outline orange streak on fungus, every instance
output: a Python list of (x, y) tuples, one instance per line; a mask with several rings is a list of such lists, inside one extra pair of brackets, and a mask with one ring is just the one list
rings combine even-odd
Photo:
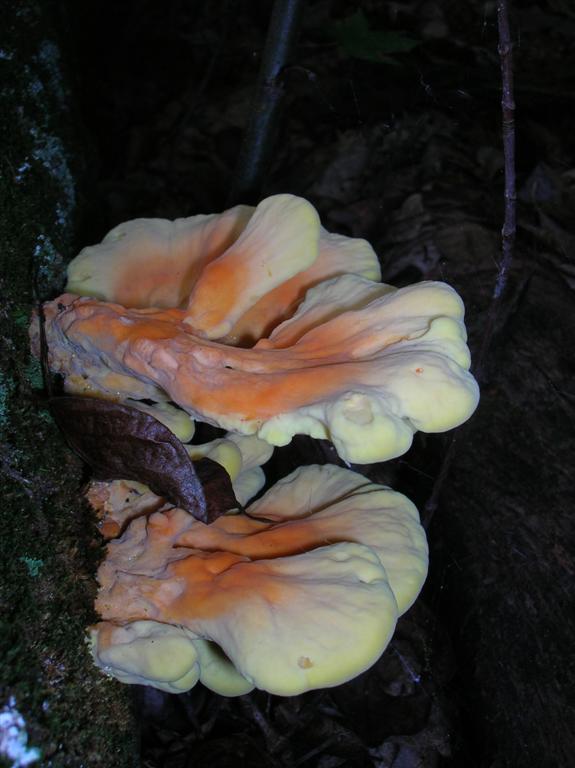
[(218, 325), (227, 318), (230, 306), (234, 306), (238, 300), (248, 289), (253, 277), (252, 272), (246, 269), (243, 273), (237, 269), (235, 262), (231, 264), (226, 260), (212, 262), (204, 269), (200, 279), (191, 294), (189, 300), (189, 307), (193, 312), (193, 316), (204, 328)]
[(316, 285), (321, 281), (344, 273), (347, 269), (335, 259), (332, 252), (320, 249), (318, 257), (311, 267), (297, 274), (264, 296), (249, 310), (241, 317), (225, 340), (231, 344), (243, 346), (254, 344), (259, 338), (266, 338), (277, 325), (292, 315), (298, 305), (304, 297), (308, 289)]
[(194, 552), (191, 556), (169, 565), (160, 578), (148, 578), (140, 576), (128, 576), (96, 601), (96, 608), (104, 619), (111, 620), (121, 617), (122, 621), (150, 619), (192, 627), (199, 621), (213, 619), (240, 608), (246, 596), (258, 594), (258, 598), (272, 605), (279, 605), (286, 600), (293, 589), (280, 578), (274, 578), (273, 565), (265, 562), (251, 563), (240, 556), (225, 552), (208, 553)]
[[(349, 363), (342, 365), (346, 358), (345, 352), (338, 352), (324, 361), (315, 349), (322, 344), (317, 338), (309, 349), (305, 346), (288, 350), (253, 350), (236, 348), (200, 339), (182, 330), (178, 322), (183, 314), (180, 310), (152, 311), (122, 311), (119, 306), (86, 301), (76, 308), (71, 326), (66, 331), (71, 340), (86, 338), (113, 359), (119, 349), (124, 350), (123, 357), (128, 367), (164, 388), (176, 402), (184, 407), (189, 406), (215, 414), (236, 414), (248, 420), (266, 419), (276, 414), (298, 408), (301, 404), (323, 399), (346, 390), (349, 382), (357, 381), (364, 363)], [(324, 354), (332, 337), (326, 324), (324, 328)], [(156, 354), (163, 365), (149, 365)], [(337, 348), (337, 339), (333, 338), (331, 346)], [(173, 345), (162, 344), (173, 339)], [(179, 374), (174, 378), (176, 368)]]
[(295, 276), (265, 295), (247, 312), (240, 319), (226, 338), (228, 343), (241, 345), (252, 345), (260, 338), (268, 336), (275, 326), (289, 317), (309, 287), (313, 284), (310, 275), (311, 269)]
[[(283, 580), (273, 578), (273, 566), (269, 566), (265, 563), (249, 563), (238, 557), (227, 553), (217, 553), (204, 559), (197, 555), (170, 565), (170, 576), (185, 581), (186, 587), (180, 596), (162, 610), (162, 619), (184, 623), (195, 620), (209, 620), (238, 609), (247, 595), (257, 595), (261, 599), (272, 605), (279, 605), (288, 598), (290, 588)], [(218, 570), (224, 563), (226, 567), (215, 574), (210, 572), (216, 565)]]
[[(181, 535), (177, 542), (181, 545), (206, 549), (222, 549), (255, 560), (288, 556), (312, 550), (319, 546), (335, 543), (341, 540), (341, 530), (336, 532), (336, 526), (329, 520), (313, 519), (296, 520), (274, 524), (251, 521), (251, 525), (245, 523), (240, 516), (227, 518), (226, 532), (217, 530), (224, 527), (215, 523), (211, 526), (194, 526), (193, 529)], [(233, 526), (239, 529), (229, 535)], [(232, 525), (235, 518), (239, 520), (236, 526)], [(345, 541), (353, 541), (353, 538), (347, 537)]]

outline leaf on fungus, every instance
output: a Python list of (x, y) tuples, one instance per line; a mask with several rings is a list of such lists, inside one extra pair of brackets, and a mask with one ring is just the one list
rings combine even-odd
[(71, 447), (92, 469), (96, 478), (100, 480), (125, 479), (145, 483), (153, 492), (186, 511), (202, 522), (209, 523), (229, 509), (240, 506), (236, 500), (226, 471), (214, 462), (204, 459), (197, 464), (203, 465), (197, 472), (183, 445), (168, 428), (152, 416), (133, 407), (97, 398), (84, 396), (64, 396), (51, 398), (49, 402), (52, 415)]
[(206, 501), (206, 510), (207, 522), (212, 522), (224, 512), (231, 509), (243, 510), (242, 506), (236, 498), (230, 477), (224, 468), (214, 460), (207, 458), (203, 458), (193, 462), (194, 469), (203, 489)]

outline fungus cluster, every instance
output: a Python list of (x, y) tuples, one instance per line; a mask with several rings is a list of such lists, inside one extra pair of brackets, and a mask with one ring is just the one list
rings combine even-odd
[[(477, 405), (478, 389), (470, 372), (461, 299), (446, 283), (426, 282), (400, 289), (381, 283), (377, 256), (366, 241), (326, 233), (310, 203), (290, 195), (276, 195), (254, 207), (238, 206), (222, 214), (175, 220), (140, 219), (115, 227), (99, 245), (84, 249), (69, 266), (67, 293), (44, 307), (50, 369), (63, 376), (67, 391), (130, 403), (159, 419), (186, 444), (192, 437), (196, 419), (229, 431), (225, 436), (204, 446), (186, 445), (192, 458), (208, 456), (226, 468), (240, 504), (246, 504), (265, 484), (262, 466), (276, 446), (287, 444), (296, 433), (331, 440), (342, 460), (362, 464), (390, 459), (407, 451), (415, 431), (441, 432), (465, 422)], [(245, 510), (230, 508), (208, 526), (132, 479), (92, 483), (88, 496), (101, 515), (103, 531), (111, 540), (98, 576), (100, 589), (96, 607), (103, 621), (90, 630), (91, 648), (97, 665), (124, 682), (146, 683), (170, 691), (186, 691), (199, 680), (222, 695), (238, 695), (256, 687), (285, 696), (344, 682), (369, 667), (383, 653), (399, 617), (415, 600), (427, 573), (427, 544), (414, 506), (406, 498), (351, 471), (328, 465), (303, 467), (277, 483)]]
[[(415, 507), (402, 495), (369, 482), (364, 476), (336, 466), (302, 466), (249, 506), (246, 513), (224, 515), (208, 526), (179, 509), (169, 508), (135, 520), (120, 539), (111, 542), (99, 575), (101, 587), (96, 606), (104, 621), (91, 630), (94, 658), (103, 668), (127, 682), (143, 682), (170, 690), (187, 690), (199, 679), (214, 691), (227, 695), (244, 693), (256, 686), (279, 695), (294, 695), (310, 689), (338, 684), (364, 671), (380, 657), (392, 634), (398, 617), (412, 604), (422, 585), (427, 571), (427, 544)], [(169, 651), (181, 646), (181, 656)]]

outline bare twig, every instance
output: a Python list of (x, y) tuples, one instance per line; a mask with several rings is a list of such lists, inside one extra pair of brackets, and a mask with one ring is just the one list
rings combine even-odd
[[(504, 221), (502, 231), (502, 254), (488, 312), (486, 326), (482, 342), (473, 372), (480, 384), (484, 383), (486, 364), (499, 319), (513, 256), (516, 232), (516, 199), (514, 98), (512, 48), (507, 0), (498, 0), (497, 7), (499, 42), (498, 48), (500, 59), (502, 86), (502, 133), (504, 160)], [(422, 518), (426, 527), (429, 525), (438, 505), (439, 496), (454, 461), (456, 448), (460, 446), (465, 435), (465, 428), (461, 428), (451, 438), (430, 496), (425, 505)]]
[(288, 61), (290, 53), (297, 35), (299, 19), (303, 0), (275, 0), (268, 30), (255, 97), (251, 107), (249, 120), (244, 137), (229, 199), (229, 204), (258, 202), (261, 188), (269, 163), (277, 132), (284, 91), (282, 80), (282, 72)]
[(502, 255), (489, 309), (486, 329), (474, 372), (479, 382), (483, 382), (486, 362), (501, 309), (502, 299), (507, 285), (509, 272), (513, 257), (516, 232), (516, 186), (515, 163), (515, 136), (512, 51), (513, 45), (511, 41), (507, 0), (499, 0), (497, 5), (499, 40), (499, 49), (502, 83), (502, 130), (504, 161), (504, 222), (502, 232)]

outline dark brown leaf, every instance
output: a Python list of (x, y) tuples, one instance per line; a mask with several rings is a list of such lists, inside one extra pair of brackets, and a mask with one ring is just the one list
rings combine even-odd
[(50, 409), (55, 420), (73, 450), (91, 467), (96, 478), (102, 480), (123, 479), (139, 481), (148, 485), (153, 492), (187, 511), (202, 522), (209, 523), (229, 509), (238, 506), (226, 471), (214, 462), (205, 459), (198, 463), (201, 467), (199, 476), (183, 445), (168, 428), (152, 416), (133, 407), (97, 398), (81, 396), (64, 396), (50, 399)]
[(223, 511), (235, 508), (243, 510), (234, 493), (230, 477), (224, 468), (215, 461), (208, 458), (204, 458), (193, 462), (193, 466), (197, 476), (203, 488), (207, 507), (206, 514), (209, 523), (221, 515)]

